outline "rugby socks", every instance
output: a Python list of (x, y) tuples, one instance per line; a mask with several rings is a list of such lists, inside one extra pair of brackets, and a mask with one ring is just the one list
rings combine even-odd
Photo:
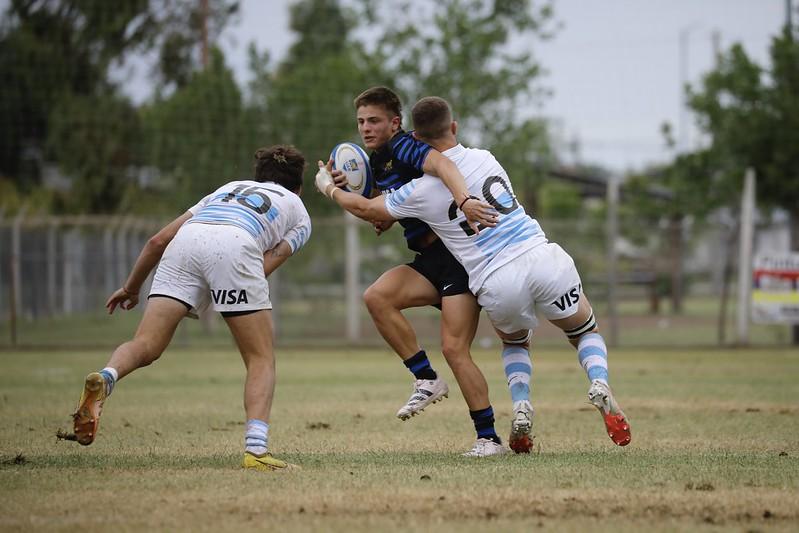
[(261, 456), (267, 452), (267, 445), (269, 425), (264, 421), (256, 419), (249, 419), (247, 423), (245, 438), (245, 451), (253, 454), (257, 456)]
[(487, 408), (474, 411), (470, 411), (470, 415), (473, 421), (477, 435), (477, 439), (482, 438), (489, 439), (500, 445), (501, 443), (501, 439), (497, 434), (494, 427), (495, 419), (492, 407), (489, 405)]
[(598, 380), (608, 384), (608, 376), (607, 349), (603, 337), (597, 333), (590, 333), (582, 336), (579, 341), (578, 346), (578, 358), (590, 381)]
[(110, 396), (113, 390), (118, 379), (118, 374), (117, 370), (111, 367), (106, 367), (99, 372), (104, 379), (105, 383), (105, 389), (106, 397)]
[(502, 356), (505, 374), (507, 378), (512, 400), (514, 402), (530, 400), (530, 384), (532, 372), (532, 362), (529, 354), (529, 350), (523, 346), (508, 344), (503, 344)]
[(437, 373), (432, 368), (424, 350), (421, 350), (411, 357), (403, 361), (404, 365), (413, 373), (416, 379), (431, 380), (437, 379)]

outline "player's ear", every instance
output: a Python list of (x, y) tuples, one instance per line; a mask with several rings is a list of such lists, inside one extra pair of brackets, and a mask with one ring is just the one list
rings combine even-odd
[(456, 121), (452, 121), (450, 126), (451, 132), (452, 134), (456, 136), (457, 134), (458, 125)]
[(401, 126), (401, 117), (395, 115), (391, 120), (391, 129), (392, 133), (393, 133), (399, 130)]

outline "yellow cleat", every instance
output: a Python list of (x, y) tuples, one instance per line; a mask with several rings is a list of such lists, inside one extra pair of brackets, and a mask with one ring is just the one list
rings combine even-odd
[(85, 446), (90, 445), (94, 440), (96, 436), (99, 424), (99, 420), (104, 402), (106, 398), (106, 387), (105, 380), (101, 374), (97, 372), (93, 372), (86, 376), (84, 387), (80, 400), (75, 413), (73, 415), (73, 429), (78, 443)]
[(246, 469), (253, 469), (261, 471), (288, 470), (299, 468), (296, 465), (274, 458), (269, 452), (262, 455), (256, 455), (249, 452), (245, 452), (242, 464), (242, 467)]

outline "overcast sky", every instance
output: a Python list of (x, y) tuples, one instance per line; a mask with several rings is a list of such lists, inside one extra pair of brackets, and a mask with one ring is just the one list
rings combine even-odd
[[(595, 163), (619, 171), (669, 159), (672, 155), (665, 147), (660, 127), (665, 121), (673, 124), (676, 139), (689, 148), (700, 140), (690, 118), (681, 111), (681, 88), (683, 81), (696, 82), (713, 64), (713, 34), (717, 31), (720, 48), (727, 50), (733, 42), (741, 42), (749, 55), (762, 65), (767, 65), (770, 38), (779, 32), (785, 19), (785, 0), (555, 0), (555, 17), (562, 27), (551, 41), (535, 44), (534, 52), (548, 72), (542, 81), (553, 93), (537, 112), (552, 120), (559, 137), (565, 142), (578, 141), (582, 162)], [(220, 44), (241, 83), (247, 80), (247, 46), (252, 40), (260, 50), (269, 50), (273, 62), (281, 59), (294, 38), (288, 27), (288, 8), (293, 0), (242, 0), (242, 13), (238, 24), (225, 30)], [(146, 96), (143, 68), (137, 68), (137, 78), (126, 83), (134, 98)], [(686, 52), (682, 61), (680, 51), (681, 33)], [(9, 0), (0, 0), (0, 6), (5, 10)]]
[[(538, 112), (555, 120), (559, 134), (566, 141), (578, 140), (583, 162), (592, 162), (617, 170), (670, 159), (659, 128), (667, 120), (674, 126), (676, 139), (689, 147), (699, 141), (695, 128), (689, 128), (691, 118), (681, 114), (681, 78), (694, 83), (713, 65), (713, 32), (718, 32), (720, 47), (727, 50), (733, 42), (741, 42), (749, 54), (762, 65), (767, 64), (770, 38), (780, 31), (785, 18), (785, 0), (555, 0), (555, 17), (562, 27), (551, 41), (537, 44), (534, 52), (548, 72), (543, 82), (553, 93)], [(228, 61), (242, 81), (246, 76), (246, 43), (255, 41), (259, 49), (269, 49), (273, 60), (279, 60), (294, 38), (288, 30), (288, 0), (243, 0), (241, 22), (224, 33), (222, 44)], [(680, 61), (680, 33), (684, 35), (686, 60)]]

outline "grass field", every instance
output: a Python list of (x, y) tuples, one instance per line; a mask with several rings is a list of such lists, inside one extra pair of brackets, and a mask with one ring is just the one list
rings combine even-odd
[[(586, 402), (587, 381), (572, 351), (547, 349), (534, 354), (535, 454), (475, 460), (459, 457), (474, 441), (467, 408), (458, 391), (408, 423), (393, 417), (410, 392), (410, 375), (387, 350), (279, 351), (278, 384), (269, 441), (275, 454), (302, 466), (293, 472), (263, 473), (239, 470), (243, 442), (242, 365), (234, 349), (213, 350), (169, 350), (159, 362), (122, 380), (106, 405), (98, 440), (88, 448), (54, 438), (57, 428), (69, 428), (69, 414), (79, 396), (83, 375), (106, 362), (107, 352), (0, 352), (0, 531), (18, 530), (365, 531), (383, 530), (452, 531), (559, 531), (796, 530), (799, 514), (799, 352), (795, 350), (684, 351), (680, 350), (617, 350), (611, 354), (611, 382), (631, 422), (634, 442), (625, 449), (615, 447), (606, 435), (600, 417)], [(501, 434), (508, 435), (510, 403), (497, 353), (477, 351), (474, 356), (487, 376)], [(455, 385), (439, 354), (432, 363)]]

